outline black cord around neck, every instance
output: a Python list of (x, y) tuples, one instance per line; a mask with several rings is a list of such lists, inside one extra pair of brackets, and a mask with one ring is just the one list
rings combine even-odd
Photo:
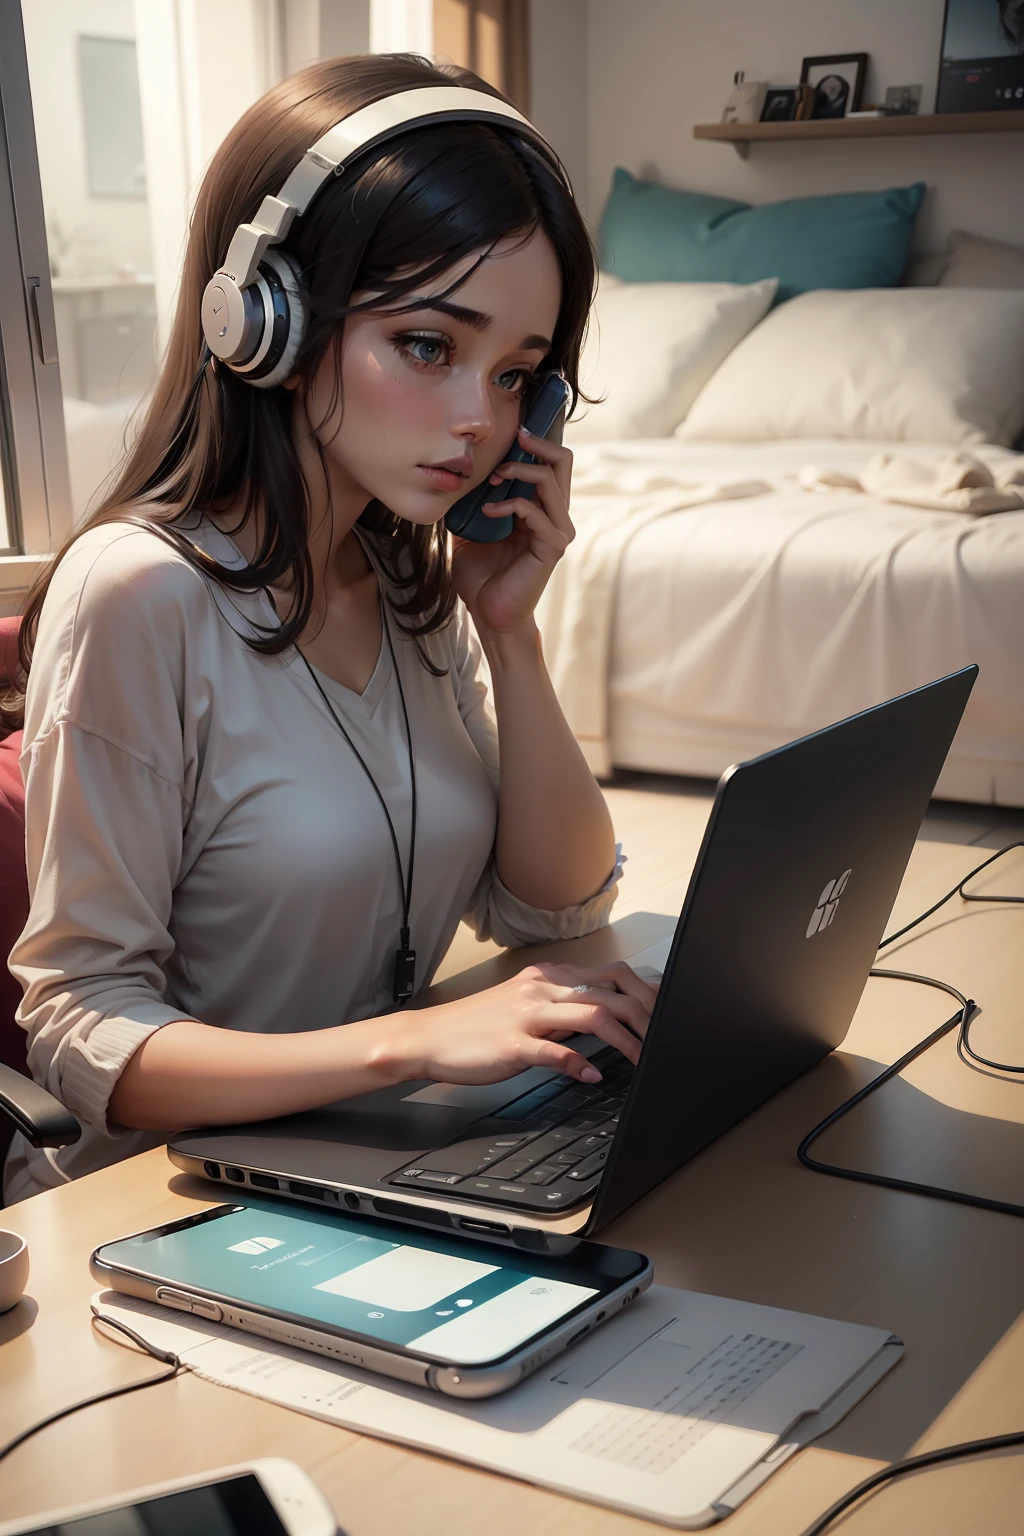
[(398, 1003), (406, 1000), (414, 992), (415, 951), (410, 948), (410, 916), (413, 881), (417, 815), (417, 794), (414, 756), (408, 712), (387, 616), (385, 599), (381, 592), (380, 605), (383, 628), (389, 649), (400, 698), (406, 735), (411, 788), (411, 825), (408, 870), (404, 873), (395, 827), (382, 792), (365, 760), (359, 751), (332, 704), (304, 653), (296, 645), (296, 651), (304, 664), (314, 685), (373, 788), (385, 815), (396, 861), (402, 902), (402, 924), (395, 959), (393, 982), (393, 1002)]

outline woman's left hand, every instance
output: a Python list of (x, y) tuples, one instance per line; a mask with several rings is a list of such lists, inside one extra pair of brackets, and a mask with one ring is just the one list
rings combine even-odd
[(534, 499), (512, 497), (497, 504), (491, 516), (500, 517), (514, 515), (517, 522), (508, 538), (494, 543), (479, 543), (453, 536), (453, 578), (457, 593), (464, 600), (478, 630), (506, 634), (532, 627), (534, 610), (554, 567), (576, 534), (568, 513), (573, 453), (563, 446), (527, 434), (520, 427), (517, 442), (540, 462), (534, 464), (502, 463), (492, 472), (491, 481), (497, 486), (498, 478), (527, 481), (536, 487)]

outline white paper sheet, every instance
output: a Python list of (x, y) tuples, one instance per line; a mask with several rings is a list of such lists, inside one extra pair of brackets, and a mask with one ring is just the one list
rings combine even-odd
[(655, 1286), (633, 1306), (513, 1390), (497, 1398), (465, 1403), (227, 1328), (173, 1313), (135, 1298), (100, 1291), (92, 1300), (97, 1312), (126, 1322), (148, 1340), (175, 1352), (201, 1377), (337, 1424), (481, 1466), (574, 1496), (679, 1527), (699, 1528), (726, 1514), (801, 1445), (832, 1426), (900, 1357), (903, 1345), (883, 1330)]

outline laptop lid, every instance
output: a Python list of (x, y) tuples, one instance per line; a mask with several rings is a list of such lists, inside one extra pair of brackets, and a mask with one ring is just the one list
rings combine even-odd
[(604, 1226), (693, 1156), (840, 1044), (852, 1021), (930, 799), (979, 670), (973, 665), (727, 771), (721, 779), (669, 955), (664, 977), (634, 1080), (586, 1231)]

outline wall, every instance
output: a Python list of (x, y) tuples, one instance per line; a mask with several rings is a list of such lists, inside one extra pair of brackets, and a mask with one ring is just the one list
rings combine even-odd
[[(952, 227), (991, 237), (1024, 243), (1024, 197), (1020, 196), (1024, 141), (1016, 134), (754, 146), (744, 163), (730, 146), (693, 140), (692, 124), (718, 121), (735, 70), (744, 69), (747, 79), (787, 85), (798, 80), (801, 57), (859, 51), (870, 54), (865, 100), (878, 100), (888, 84), (923, 83), (923, 109), (934, 106), (944, 0), (781, 0), (588, 0), (586, 35), (589, 159), (587, 192), (590, 213), (598, 218), (616, 165), (674, 186), (732, 196), (754, 203), (837, 190), (873, 189), (925, 179), (930, 190), (918, 222), (918, 249), (941, 250)], [(559, 9), (564, 0), (547, 0)]]
[(580, 204), (586, 209), (588, 200), (587, 29), (587, 0), (530, 0), (530, 117), (559, 153), (568, 172)]
[(72, 237), (60, 269), (69, 274), (110, 272), (114, 266), (129, 263), (143, 273), (151, 267), (149, 219), (146, 200), (90, 196), (89, 192), (77, 52), (78, 34), (132, 38), (135, 32), (132, 0), (26, 0), (23, 10), (41, 180), (52, 256), (56, 256), (56, 228)]

